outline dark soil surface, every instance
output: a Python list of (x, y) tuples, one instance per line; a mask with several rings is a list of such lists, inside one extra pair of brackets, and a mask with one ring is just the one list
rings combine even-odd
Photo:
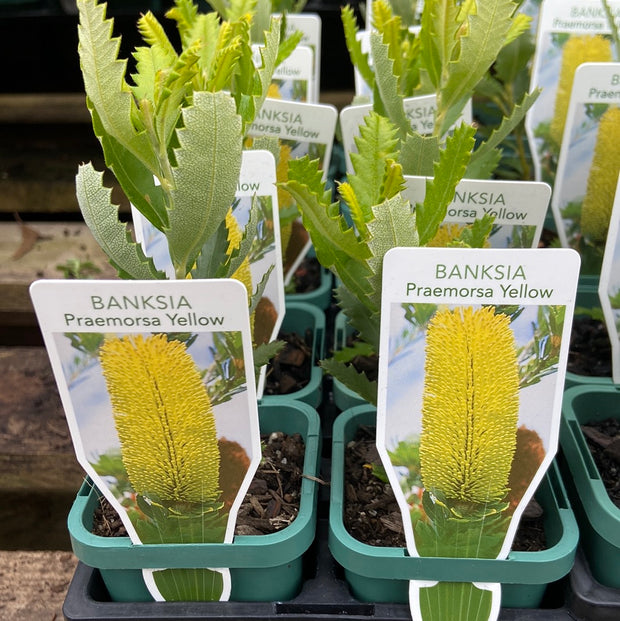
[(264, 393), (266, 395), (286, 395), (299, 390), (306, 386), (310, 380), (312, 366), (314, 362), (312, 358), (312, 352), (313, 332), (309, 328), (303, 336), (296, 333), (279, 333), (278, 339), (286, 343), (282, 350), (275, 356), (269, 364), (267, 369)]
[[(378, 357), (377, 353), (372, 355), (357, 355), (351, 359), (349, 364), (354, 366), (358, 373), (364, 373), (370, 381), (377, 381), (378, 377)], [(353, 347), (359, 339), (357, 332), (347, 337), (346, 344), (347, 347)]]
[[(345, 493), (344, 524), (351, 535), (363, 543), (375, 546), (406, 547), (400, 510), (391, 487), (373, 474), (373, 465), (381, 464), (375, 443), (375, 427), (360, 426), (354, 439), (347, 447), (345, 453)], [(517, 551), (534, 551), (546, 549), (542, 511), (536, 502), (525, 511), (511, 549)]]
[[(287, 435), (280, 431), (262, 437), (262, 460), (238, 513), (235, 535), (257, 535), (274, 533), (281, 530), (293, 522), (299, 510), (305, 446), (302, 438), (299, 434)], [(100, 507), (96, 509), (93, 524), (93, 533), (100, 536), (114, 537), (128, 535), (115, 509), (102, 497), (100, 501)]]
[(612, 372), (611, 363), (611, 346), (606, 327), (604, 322), (587, 317), (579, 316), (574, 318), (568, 359), (567, 370), (573, 373), (584, 376), (611, 377)]
[(615, 505), (620, 508), (620, 420), (611, 418), (602, 421), (589, 423), (581, 427), (594, 460), (610, 498)]
[(314, 257), (305, 257), (294, 273), (292, 281), (294, 285), (295, 293), (299, 294), (312, 292), (319, 288), (321, 283), (322, 269), (318, 260)]

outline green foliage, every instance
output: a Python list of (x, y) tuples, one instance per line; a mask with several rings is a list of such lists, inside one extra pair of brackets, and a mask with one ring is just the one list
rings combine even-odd
[[(317, 160), (312, 161), (307, 157), (290, 162), (289, 182), (281, 184), (294, 198), (300, 209), (304, 226), (309, 232), (318, 260), (335, 274), (341, 283), (336, 290), (337, 300), (352, 326), (359, 334), (368, 352), (378, 353), (383, 259), (387, 251), (395, 247), (415, 247), (434, 236), (454, 195), (454, 190), (463, 175), (473, 147), (473, 129), (464, 125), (448, 138), (435, 167), (435, 180), (428, 183), (425, 201), (414, 208), (401, 194), (404, 183), (402, 168), (397, 162), (399, 156), (397, 130), (388, 119), (372, 112), (366, 118), (357, 142), (358, 152), (352, 159), (354, 171), (339, 187), (341, 200), (346, 204), (355, 226), (350, 226), (322, 180)], [(323, 368), (372, 403), (376, 403), (376, 384), (341, 359), (322, 361)]]
[[(106, 164), (113, 172), (128, 198), (149, 222), (165, 234), (177, 277), (184, 278), (199, 264), (196, 276), (201, 277), (210, 269), (228, 277), (243, 259), (239, 250), (224, 267), (201, 260), (203, 252), (221, 248), (225, 216), (234, 199), (240, 168), (245, 128), (252, 122), (267, 93), (280, 48), (280, 20), (272, 20), (261, 51), (262, 65), (257, 69), (253, 62), (250, 36), (252, 3), (235, 2), (235, 20), (220, 21), (215, 14), (199, 14), (192, 0), (177, 0), (167, 15), (176, 21), (183, 47), (178, 55), (160, 24), (150, 12), (139, 18), (138, 27), (145, 44), (135, 49), (136, 68), (132, 85), (125, 80), (126, 60), (118, 58), (120, 39), (112, 37), (113, 21), (105, 18), (105, 7), (94, 0), (79, 0), (79, 55), (93, 127), (103, 147)], [(103, 187), (100, 175), (88, 164), (80, 168), (77, 178), (78, 200), (86, 221), (122, 278), (163, 278), (132, 240), (125, 226), (118, 221), (117, 208), (110, 203), (110, 191)]]
[(542, 378), (557, 371), (565, 314), (565, 306), (540, 306), (538, 312), (537, 323), (534, 327), (534, 333), (530, 342), (521, 348), (518, 353), (520, 384), (521, 388), (533, 385), (540, 382)]
[[(519, 157), (523, 173), (530, 174), (526, 167), (522, 123), (525, 115), (539, 93), (526, 93), (526, 66), (533, 49), (525, 44), (530, 18), (516, 12), (517, 5), (510, 0), (494, 0), (476, 3), (447, 0), (425, 3), (419, 35), (415, 36), (385, 0), (374, 0), (373, 5), (374, 32), (370, 36), (370, 54), (363, 54), (355, 36), (358, 30), (351, 7), (342, 10), (342, 20), (351, 60), (373, 92), (374, 110), (388, 117), (398, 129), (398, 138), (402, 140), (401, 161), (406, 174), (432, 176), (432, 162), (437, 161), (440, 146), (446, 135), (461, 114), (476, 87), (485, 90), (501, 102), (499, 118), (493, 118), (493, 123), (472, 156), (467, 172), (468, 177), (489, 178), (500, 161), (502, 154), (500, 147), (515, 128), (520, 127)], [(433, 134), (427, 138), (412, 133), (404, 109), (403, 98), (436, 93), (437, 104)]]

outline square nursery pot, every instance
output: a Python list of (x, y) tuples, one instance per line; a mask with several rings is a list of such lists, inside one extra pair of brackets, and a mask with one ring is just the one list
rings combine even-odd
[(329, 547), (336, 561), (341, 565), (353, 596), (362, 601), (407, 603), (408, 599), (408, 580), (419, 579), (450, 581), (502, 582), (502, 608), (539, 608), (548, 585), (561, 579), (569, 573), (573, 565), (578, 539), (577, 526), (556, 466), (552, 465), (536, 493), (536, 498), (544, 509), (545, 531), (548, 548), (542, 551), (530, 552), (511, 552), (507, 559), (472, 559), (418, 558), (408, 556), (405, 548), (375, 547), (359, 542), (348, 533), (343, 522), (344, 490), (343, 474), (345, 446), (352, 440), (359, 425), (376, 425), (376, 409), (367, 405), (353, 408), (339, 415), (335, 421), (333, 433), (331, 495), (330, 505)]
[[(600, 299), (598, 293), (599, 279), (599, 275), (583, 275), (579, 277), (575, 309), (575, 320), (580, 316), (579, 309), (601, 309)], [(565, 382), (565, 390), (574, 386), (592, 385), (601, 386), (612, 386), (613, 382), (611, 376), (589, 376), (567, 371)]]
[[(333, 399), (337, 408), (344, 411), (356, 406), (368, 403), (359, 395), (350, 389), (334, 377), (333, 382)], [(348, 337), (352, 334), (354, 330), (347, 321), (346, 315), (343, 311), (339, 311), (335, 318), (334, 327), (334, 350), (337, 351), (345, 347)]]
[[(562, 454), (561, 465), (565, 483), (580, 528), (581, 544), (594, 579), (606, 587), (620, 589), (620, 509), (610, 499), (581, 428), (586, 423), (620, 417), (620, 390), (615, 386), (584, 386), (574, 387), (564, 392), (560, 439)], [(620, 590), (616, 599), (620, 604)], [(620, 619), (620, 607), (617, 614)]]
[[(83, 484), (70, 511), (68, 525), (73, 551), (81, 562), (98, 570), (112, 601), (129, 602), (153, 602), (142, 578), (142, 568), (180, 568), (227, 567), (231, 569), (232, 586), (231, 601), (266, 601), (290, 599), (298, 593), (302, 585), (303, 556), (313, 542), (315, 534), (318, 491), (316, 481), (305, 476), (302, 483), (299, 513), (294, 521), (280, 532), (260, 536), (237, 536), (232, 544), (162, 544), (134, 545), (128, 537), (101, 537), (91, 533), (94, 510), (98, 502), (98, 492), (88, 480)], [(260, 425), (261, 433), (280, 431), (290, 434), (301, 433), (305, 443), (304, 475), (317, 476), (320, 452), (320, 424), (317, 412), (305, 403), (291, 402), (259, 406)]]
[[(290, 293), (285, 295), (285, 302), (287, 309), (291, 301), (295, 303), (300, 302), (312, 305), (324, 311), (328, 308), (331, 302), (333, 283), (333, 276), (329, 270), (321, 266), (320, 269), (320, 283), (318, 287), (312, 291), (301, 293)], [(308, 256), (314, 256), (313, 249)]]
[(324, 312), (317, 307), (306, 303), (296, 302), (291, 302), (287, 300), (285, 313), (281, 329), (282, 333), (295, 333), (303, 339), (309, 329), (312, 334), (312, 355), (309, 381), (304, 387), (292, 392), (281, 395), (264, 395), (260, 402), (266, 404), (289, 402), (293, 400), (305, 402), (314, 408), (319, 406), (322, 400), (323, 373), (316, 363), (324, 356), (325, 340), (325, 330), (326, 320)]

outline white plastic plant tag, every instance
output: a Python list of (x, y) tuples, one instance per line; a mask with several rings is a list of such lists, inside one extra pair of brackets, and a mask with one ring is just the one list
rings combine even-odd
[[(234, 244), (237, 248), (253, 210), (256, 232), (247, 257), (232, 276), (242, 281), (248, 292), (248, 302), (252, 307), (251, 322), (254, 341), (257, 345), (273, 340), (278, 334), (284, 316), (284, 289), (279, 219), (273, 215), (278, 211), (275, 162), (273, 155), (269, 151), (253, 150), (243, 152), (241, 170), (235, 199), (230, 216), (226, 221), (229, 245)], [(157, 267), (169, 275), (174, 274), (165, 236), (133, 209), (134, 223), (137, 239), (142, 239), (142, 246), (146, 255), (152, 257)], [(263, 368), (259, 377), (257, 391), (260, 399), (263, 392), (266, 368)], [(225, 246), (223, 253), (228, 252)]]
[[(372, 102), (373, 94), (372, 89), (363, 78), (358, 68), (354, 66), (354, 90), (356, 98), (367, 98), (366, 101)], [(360, 44), (362, 53), (370, 55), (370, 29), (357, 31), (356, 37)], [(373, 67), (372, 57), (368, 56), (368, 62), (370, 67)], [(368, 3), (367, 7), (371, 6), (372, 3)]]
[(598, 293), (608, 333), (610, 337), (612, 356), (612, 372), (614, 384), (620, 384), (620, 175), (616, 188), (614, 204), (611, 216), (600, 277)]
[[(314, 74), (314, 51), (310, 46), (298, 45), (288, 58), (287, 58), (275, 69), (267, 97), (278, 99), (301, 102), (316, 103), (315, 97)], [(258, 46), (253, 46), (257, 60), (260, 58)]]
[[(246, 287), (234, 279), (209, 280), (139, 281), (36, 281), (31, 287), (31, 296), (64, 407), (78, 462), (119, 514), (133, 544), (172, 543), (231, 543), (238, 510), (261, 458), (260, 440)], [(178, 569), (146, 570), (154, 599), (218, 600), (228, 596), (230, 580), (227, 569)]]
[[(509, 181), (490, 181), (465, 179), (458, 184), (453, 202), (448, 206), (447, 214), (434, 239), (427, 245), (438, 246), (445, 246), (447, 242), (458, 237), (464, 228), (471, 227), (475, 220), (491, 215), (494, 219), (492, 229), (488, 239), (489, 247), (498, 248), (536, 248), (540, 239), (551, 194), (551, 188), (543, 182)], [(416, 176), (405, 176), (406, 186), (402, 193), (413, 205), (423, 202), (426, 192), (426, 177)]]
[[(353, 172), (350, 154), (358, 151), (354, 140), (359, 136), (359, 127), (364, 124), (364, 119), (373, 108), (372, 104), (345, 106), (340, 113), (340, 122), (347, 172)], [(433, 133), (436, 108), (436, 95), (432, 94), (418, 97), (406, 98), (403, 101), (405, 112), (411, 124), (412, 130), (423, 135), (428, 135)], [(464, 109), (462, 114), (453, 126), (457, 126), (462, 122), (470, 125), (472, 121), (472, 104), (470, 99)]]
[[(526, 130), (534, 164), (535, 178), (553, 184), (557, 167), (557, 162), (564, 132), (564, 127), (574, 73), (577, 67), (584, 62), (608, 62), (613, 60), (613, 49), (609, 26), (602, 2), (598, 0), (545, 0), (541, 5), (538, 26), (536, 49), (533, 61), (530, 91), (537, 87), (543, 89), (526, 116)], [(620, 10), (620, 0), (608, 0), (608, 4), (617, 21)]]
[(574, 248), (580, 253), (582, 261), (582, 274), (599, 274), (610, 216), (614, 201), (615, 185), (620, 168), (620, 63), (583, 63), (575, 72), (555, 181), (552, 205), (557, 230), (562, 246)]
[[(270, 136), (278, 139), (280, 150), (279, 160), (277, 164), (278, 175), (283, 174), (279, 181), (286, 181), (288, 177), (288, 161), (308, 155), (312, 159), (319, 159), (325, 181), (329, 168), (338, 114), (336, 108), (330, 105), (312, 104), (271, 99), (267, 98), (247, 133), (251, 137)], [(279, 193), (280, 228), (284, 269), (284, 284), (288, 285), (296, 269), (311, 247), (311, 241), (301, 222), (295, 202), (289, 193), (283, 191)]]
[(287, 36), (299, 30), (303, 34), (300, 45), (311, 48), (313, 54), (313, 94), (309, 101), (314, 102), (318, 102), (320, 98), (321, 56), (321, 45), (322, 23), (319, 15), (312, 13), (298, 13), (294, 14), (287, 14), (286, 19)]
[[(402, 513), (409, 555), (424, 557), (506, 558), (520, 518), (557, 450), (563, 386), (579, 269), (579, 254), (569, 249), (534, 249), (394, 248), (384, 255), (377, 416), (377, 447)], [(484, 621), (498, 617), (500, 584), (485, 585), (463, 582), (417, 583), (411, 585), (411, 609), (414, 620), (439, 618)]]

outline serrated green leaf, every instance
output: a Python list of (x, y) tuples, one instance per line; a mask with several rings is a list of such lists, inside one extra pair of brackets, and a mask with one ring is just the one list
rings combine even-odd
[(474, 248), (484, 248), (493, 228), (494, 216), (490, 216), (489, 214), (484, 214), (482, 218), (477, 219), (469, 226), (463, 228), (460, 239), (463, 242), (469, 247)]
[(456, 35), (459, 25), (457, 21), (458, 8), (453, 0), (436, 0), (438, 1), (425, 3), (421, 19), (420, 46), (420, 52), (423, 59), (425, 69), (435, 89), (439, 88), (443, 75), (448, 63), (452, 59), (457, 40)]
[(177, 131), (179, 146), (175, 151), (177, 165), (172, 171), (174, 186), (170, 191), (171, 205), (169, 212), (169, 228), (166, 232), (172, 261), (179, 277), (184, 277), (192, 268), (197, 255), (205, 242), (216, 230), (233, 201), (240, 173), (242, 153), (242, 138), (241, 119), (237, 113), (233, 98), (225, 93), (196, 92), (194, 96), (192, 106), (183, 109), (183, 127)]
[(203, 279), (223, 277), (228, 277), (235, 272), (228, 269), (228, 258), (227, 251), (229, 246), (228, 233), (225, 220), (220, 223), (217, 229), (205, 242), (196, 260), (195, 268), (191, 272), (193, 279)]
[[(253, 93), (254, 99), (255, 115), (260, 109), (266, 96), (273, 77), (273, 73), (278, 63), (278, 58), (280, 50), (280, 26), (281, 20), (278, 18), (272, 18), (270, 25), (270, 29), (264, 33), (264, 45), (260, 48), (261, 62), (261, 66), (256, 73), (256, 87)], [(290, 38), (290, 45), (294, 42), (295, 48), (300, 40), (300, 33)], [(245, 122), (250, 123), (255, 119), (253, 117)]]
[(394, 62), (389, 55), (389, 46), (383, 42), (381, 34), (373, 31), (370, 36), (370, 43), (375, 72), (375, 85), (380, 95), (381, 102), (387, 116), (396, 127), (400, 139), (404, 140), (411, 131), (411, 125), (404, 109), (403, 99), (399, 91), (397, 77), (394, 73)]
[(254, 366), (256, 371), (258, 371), (283, 349), (285, 345), (285, 341), (276, 341), (278, 340), (257, 345), (253, 350)]
[(175, 0), (175, 6), (170, 8), (165, 14), (166, 17), (175, 21), (177, 25), (177, 29), (181, 38), (183, 47), (191, 45), (197, 39), (193, 32), (198, 18), (198, 6), (191, 0)]
[(250, 313), (254, 312), (263, 295), (269, 280), (269, 278), (276, 265), (272, 264), (268, 268), (263, 275), (260, 281), (252, 294), (249, 307)]
[(311, 237), (317, 257), (322, 265), (334, 272), (361, 300), (368, 295), (368, 286), (366, 279), (369, 272), (366, 261), (370, 254), (366, 245), (359, 242), (353, 230), (347, 226), (346, 222), (339, 212), (337, 203), (330, 203), (331, 192), (325, 190), (325, 185), (322, 180), (322, 173), (318, 167), (318, 160), (311, 161), (308, 157), (304, 157), (290, 162), (288, 182), (277, 185), (288, 191), (297, 203), (302, 215), (302, 220)]
[(352, 165), (355, 173), (348, 175), (348, 181), (354, 192), (363, 220), (356, 223), (360, 225), (372, 218), (371, 207), (382, 201), (381, 193), (386, 173), (386, 159), (398, 159), (396, 128), (388, 119), (371, 111), (365, 118), (359, 129), (360, 133), (355, 139), (357, 153), (350, 153)]
[(140, 246), (133, 241), (126, 225), (118, 221), (118, 206), (111, 204), (111, 190), (103, 186), (103, 173), (97, 172), (89, 163), (80, 165), (76, 178), (76, 195), (84, 219), (95, 239), (107, 255), (121, 278), (130, 279), (165, 279), (165, 275), (156, 269), (151, 259), (145, 256)]
[(440, 224), (444, 219), (448, 206), (453, 199), (456, 186), (464, 176), (475, 142), (474, 138), (475, 130), (472, 126), (462, 124), (455, 129), (453, 136), (447, 138), (445, 148), (440, 151), (439, 161), (434, 165), (434, 179), (427, 179), (425, 201), (416, 205), (416, 219), (419, 236), (419, 243), (423, 246), (434, 237)]
[(532, 17), (523, 13), (515, 13), (511, 24), (505, 39), (504, 46), (509, 45), (523, 34), (530, 31)]
[(488, 153), (498, 147), (501, 143), (523, 120), (527, 112), (536, 100), (541, 90), (536, 88), (533, 92), (525, 94), (520, 103), (515, 104), (509, 117), (503, 119), (499, 127), (492, 132), (489, 138), (478, 147), (473, 154), (466, 174), (470, 175), (470, 166), (472, 175), (476, 171), (476, 167), (480, 169), (479, 160), (490, 157)]
[(531, 36), (528, 31), (527, 34), (523, 34), (507, 45), (500, 51), (493, 67), (493, 72), (496, 78), (505, 84), (510, 84), (515, 81), (520, 73), (527, 70), (528, 63), (532, 57), (535, 47)]
[(347, 5), (341, 9), (341, 18), (343, 25), (346, 45), (353, 65), (357, 68), (362, 78), (366, 83), (370, 89), (374, 89), (375, 77), (374, 70), (370, 67), (368, 54), (363, 53), (361, 45), (356, 36), (359, 30), (353, 8)]
[(358, 373), (352, 365), (347, 365), (332, 359), (321, 360), (320, 365), (324, 371), (341, 382), (348, 388), (359, 395), (362, 399), (375, 406), (377, 402), (377, 381), (370, 381), (364, 373)]
[(438, 138), (435, 136), (423, 136), (417, 133), (413, 133), (408, 135), (405, 141), (402, 143), (399, 161), (403, 168), (404, 175), (433, 176), (433, 165), (439, 158), (440, 147)]
[[(372, 294), (369, 287), (364, 295), (358, 297), (347, 287), (340, 283), (335, 289), (335, 294), (338, 305), (346, 316), (349, 323), (359, 334), (361, 339), (370, 345), (375, 351), (379, 351), (380, 319), (379, 308), (369, 309), (368, 299)], [(370, 273), (369, 269), (365, 274), (365, 284), (369, 285), (368, 277)]]
[(158, 230), (162, 231), (168, 226), (168, 216), (163, 192), (161, 187), (155, 184), (152, 172), (147, 169), (141, 160), (137, 159), (118, 142), (104, 131), (96, 111), (87, 98), (87, 104), (91, 112), (94, 132), (101, 142), (106, 164), (115, 176), (127, 198), (145, 218), (155, 226)]
[(504, 44), (506, 36), (510, 28), (515, 6), (511, 0), (487, 0), (476, 3), (476, 14), (469, 14), (467, 31), (459, 39), (459, 57), (451, 60), (447, 65), (446, 78), (438, 92), (435, 133), (442, 137), (459, 117), (465, 104), (478, 83), (490, 68)]
[(175, 59), (177, 55), (174, 47), (168, 38), (162, 26), (150, 10), (139, 18), (138, 23), (138, 30), (144, 41), (151, 47), (159, 47), (168, 58)]
[(372, 273), (369, 279), (372, 295), (371, 299), (377, 307), (381, 306), (382, 277), (384, 256), (391, 249), (397, 247), (415, 247), (419, 245), (418, 235), (416, 225), (416, 217), (413, 212), (411, 204), (399, 194), (372, 208), (374, 218), (367, 225), (370, 238), (367, 244), (373, 256), (367, 261)]
[(120, 38), (112, 38), (113, 20), (105, 19), (105, 4), (100, 5), (94, 0), (79, 0), (77, 4), (79, 11), (79, 24), (78, 28), (79, 42), (78, 49), (86, 93), (98, 113), (102, 127), (136, 158), (142, 161), (153, 174), (159, 174), (159, 163), (148, 137), (144, 131), (137, 131), (131, 120), (138, 115), (131, 90), (125, 80), (126, 61), (118, 59)]
[(339, 362), (347, 363), (357, 356), (370, 356), (375, 354), (375, 350), (370, 344), (360, 340), (355, 340), (352, 346), (336, 350), (333, 355), (333, 359)]
[(183, 51), (171, 68), (162, 75), (162, 81), (159, 95), (155, 100), (155, 129), (158, 141), (162, 147), (161, 151), (165, 152), (171, 140), (173, 132), (178, 123), (183, 103), (191, 92), (191, 82), (198, 71), (198, 56), (199, 46), (198, 44)]

